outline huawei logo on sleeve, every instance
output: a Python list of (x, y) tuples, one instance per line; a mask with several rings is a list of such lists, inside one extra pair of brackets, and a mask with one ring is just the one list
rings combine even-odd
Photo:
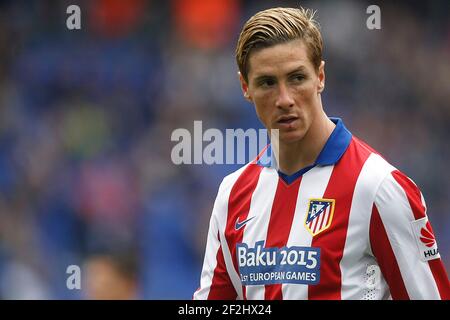
[(440, 256), (436, 240), (430, 223), (429, 222), (427, 216), (417, 220), (411, 221), (412, 231), (417, 244), (418, 252), (422, 261), (427, 261), (440, 258)]
[(435, 243), (435, 237), (432, 230), (430, 223), (429, 224), (428, 220), (425, 226), (426, 227), (422, 227), (420, 233), (421, 234), (420, 239), (422, 243), (428, 247), (432, 247)]

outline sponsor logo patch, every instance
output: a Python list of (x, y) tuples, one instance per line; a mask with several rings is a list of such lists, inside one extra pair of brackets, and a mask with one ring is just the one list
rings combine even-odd
[(247, 244), (241, 243), (237, 245), (237, 259), (239, 268), (240, 278), (243, 285), (263, 285), (287, 283), (313, 285), (320, 282), (320, 248), (302, 247), (297, 246), (277, 248), (264, 248), (264, 241), (255, 242), (254, 248), (249, 248)]
[(422, 261), (427, 261), (440, 258), (440, 256), (435, 238), (434, 233), (429, 222), (427, 216), (418, 220), (412, 221), (411, 224), (413, 232), (418, 248), (420, 257)]

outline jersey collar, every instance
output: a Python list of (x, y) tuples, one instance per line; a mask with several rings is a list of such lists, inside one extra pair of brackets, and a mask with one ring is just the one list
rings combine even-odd
[(329, 118), (336, 126), (327, 141), (316, 160), (315, 164), (324, 166), (328, 165), (332, 165), (336, 163), (342, 156), (347, 149), (351, 141), (352, 135), (350, 131), (346, 128), (343, 122), (340, 118)]
[[(345, 126), (342, 120), (339, 118), (330, 117), (330, 119), (336, 126), (331, 134), (313, 165), (302, 169), (299, 172), (292, 174), (298, 176), (303, 174), (310, 169), (318, 165), (322, 166), (333, 165), (339, 160), (347, 149), (352, 139), (352, 134)], [(265, 151), (260, 156), (257, 161), (257, 164), (266, 167), (273, 167), (277, 168), (276, 160), (271, 151), (270, 143)], [(280, 174), (285, 176), (287, 176), (280, 172)]]

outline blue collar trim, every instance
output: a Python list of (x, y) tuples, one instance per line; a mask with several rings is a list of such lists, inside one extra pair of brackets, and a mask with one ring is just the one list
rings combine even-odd
[[(340, 118), (330, 118), (330, 119), (336, 126), (317, 158), (314, 164), (304, 168), (291, 175), (287, 175), (279, 171), (278, 170), (279, 175), (286, 183), (290, 184), (299, 177), (318, 165), (322, 166), (333, 165), (339, 160), (347, 149), (352, 139), (352, 134), (345, 126), (343, 122)], [(267, 149), (256, 163), (266, 167), (271, 167), (274, 159), (269, 145)]]
[(347, 149), (351, 141), (352, 137), (351, 133), (345, 126), (343, 122), (340, 118), (329, 118), (336, 126), (323, 148), (318, 157), (315, 163), (317, 165), (323, 165), (321, 166), (331, 165), (335, 164), (342, 156)]

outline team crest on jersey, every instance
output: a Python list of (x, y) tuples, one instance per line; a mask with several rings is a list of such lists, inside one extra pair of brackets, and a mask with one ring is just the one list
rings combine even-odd
[(331, 224), (333, 218), (335, 201), (334, 199), (310, 199), (309, 201), (308, 210), (304, 225), (307, 229), (313, 236), (317, 235), (328, 228)]

